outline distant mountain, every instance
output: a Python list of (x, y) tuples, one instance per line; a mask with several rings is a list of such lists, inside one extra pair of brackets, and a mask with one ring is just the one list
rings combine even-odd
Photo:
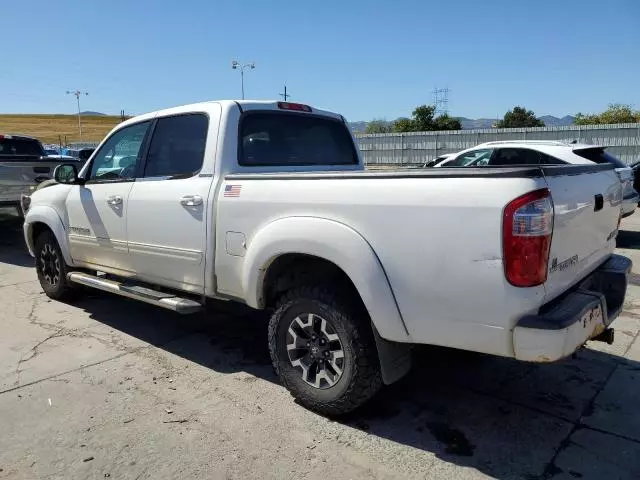
[(496, 123), (496, 119), (483, 118), (475, 119), (470, 119), (463, 117), (458, 117), (462, 125), (462, 129), (483, 129), (492, 128), (495, 123)]
[[(498, 119), (483, 118), (475, 119), (471, 119), (463, 117), (456, 117), (460, 120), (463, 129), (491, 129)], [(574, 124), (574, 117), (569, 115), (559, 118), (554, 116), (546, 115), (545, 116), (538, 117), (543, 120), (546, 126), (566, 126)], [(360, 121), (358, 122), (350, 122), (351, 129), (355, 132), (360, 133), (365, 133), (368, 122)]]
[(353, 132), (364, 133), (366, 129), (368, 122), (360, 121), (358, 122), (349, 122), (349, 125)]
[(574, 124), (575, 117), (568, 115), (561, 118), (558, 118), (554, 116), (545, 115), (538, 118), (544, 121), (546, 126), (568, 126)]
[(94, 116), (106, 116), (106, 114), (100, 112), (90, 111), (83, 111), (82, 110), (81, 115)]

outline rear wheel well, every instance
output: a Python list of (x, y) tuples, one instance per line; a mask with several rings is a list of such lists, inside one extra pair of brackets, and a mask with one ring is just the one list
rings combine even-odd
[(303, 254), (286, 254), (278, 257), (270, 264), (266, 272), (264, 281), (263, 296), (264, 305), (268, 308), (273, 308), (281, 296), (295, 287), (323, 284), (334, 287), (341, 296), (364, 309), (364, 304), (357, 289), (347, 274), (339, 267), (331, 261), (315, 256)]

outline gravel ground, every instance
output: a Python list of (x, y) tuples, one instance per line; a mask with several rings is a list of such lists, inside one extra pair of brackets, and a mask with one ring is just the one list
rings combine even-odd
[(640, 416), (636, 413), (640, 400), (640, 212), (625, 221), (618, 241), (622, 251), (636, 259), (624, 313), (616, 322), (616, 343), (611, 346), (594, 342), (572, 359), (550, 365), (531, 365), (483, 355), (437, 348), (419, 348), (411, 375), (387, 389), (365, 408), (339, 421), (332, 421), (305, 410), (279, 385), (268, 360), (265, 317), (258, 313), (219, 307), (198, 316), (185, 317), (122, 298), (92, 292), (73, 305), (51, 301), (41, 293), (15, 217), (4, 215), (0, 218), (0, 326), (0, 478), (147, 479), (197, 478), (322, 479), (430, 478), (565, 479), (640, 479)]

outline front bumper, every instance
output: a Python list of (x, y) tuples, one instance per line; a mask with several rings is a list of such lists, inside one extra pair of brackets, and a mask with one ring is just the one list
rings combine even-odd
[(621, 312), (627, 288), (627, 277), (632, 265), (631, 259), (620, 255), (612, 255), (609, 260), (565, 294), (542, 307), (538, 314), (525, 316), (519, 320), (514, 329), (513, 337), (515, 357), (520, 360), (534, 362), (551, 362), (567, 357), (583, 346), (587, 341), (601, 334)]
[(622, 218), (625, 218), (633, 214), (640, 200), (640, 195), (634, 191), (632, 195), (624, 198), (622, 204)]

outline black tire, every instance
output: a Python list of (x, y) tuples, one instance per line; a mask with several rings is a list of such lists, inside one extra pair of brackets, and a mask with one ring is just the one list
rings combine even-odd
[(36, 259), (36, 269), (38, 278), (42, 288), (48, 297), (57, 300), (71, 300), (78, 291), (67, 279), (67, 275), (71, 270), (65, 262), (64, 258), (58, 243), (54, 235), (51, 231), (47, 230), (37, 236), (34, 246)]
[[(269, 323), (269, 349), (274, 368), (283, 384), (302, 405), (319, 413), (330, 416), (337, 416), (353, 411), (375, 395), (382, 385), (382, 381), (377, 351), (369, 317), (364, 309), (350, 304), (339, 297), (329, 288), (318, 286), (297, 287), (281, 297)], [(321, 320), (325, 319), (332, 337), (337, 334), (340, 351), (344, 354), (339, 377), (332, 386), (325, 380), (316, 380), (324, 384), (322, 388), (310, 385), (300, 366), (294, 367), (287, 348), (288, 343), (297, 344), (289, 332), (289, 328), (296, 319), (308, 316), (308, 322), (313, 323), (309, 314)], [(308, 359), (311, 351), (303, 346), (302, 350), (307, 350)], [(308, 369), (315, 372), (320, 370)]]

